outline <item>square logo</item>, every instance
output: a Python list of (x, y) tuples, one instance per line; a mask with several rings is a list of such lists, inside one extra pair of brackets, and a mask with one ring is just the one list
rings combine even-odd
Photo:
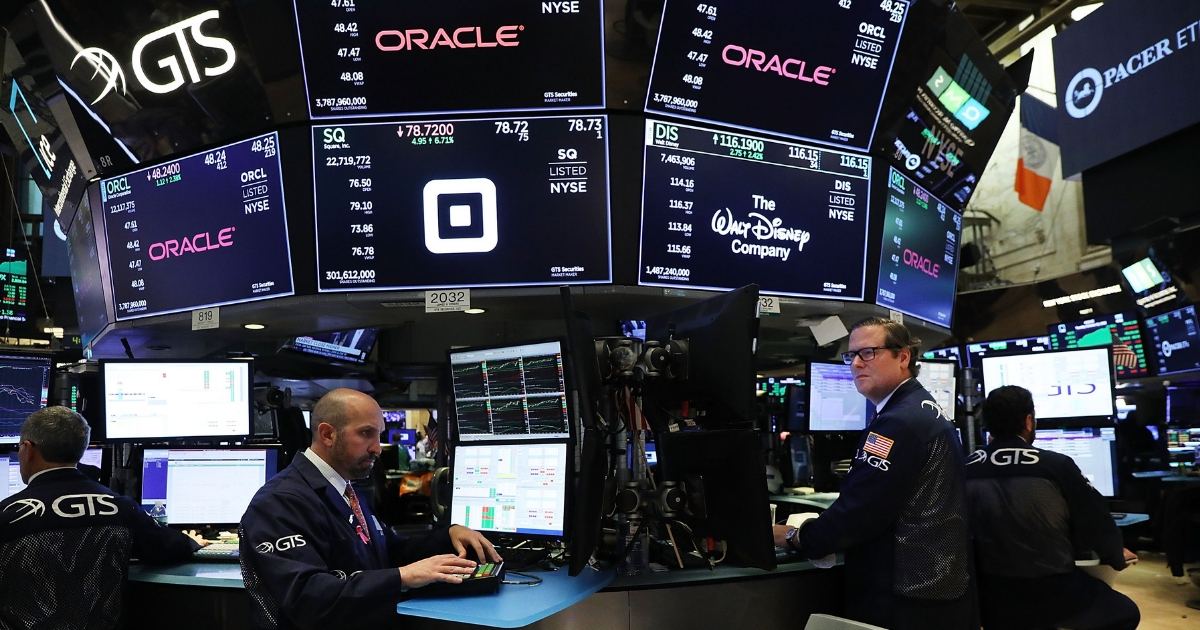
[(486, 178), (470, 178), (447, 180), (433, 180), (427, 183), (423, 190), (423, 208), (425, 243), (428, 250), (435, 254), (478, 253), (492, 251), (498, 243), (498, 221), (495, 183)]
[(955, 113), (972, 98), (961, 86), (952, 81), (949, 87), (939, 96), (939, 100), (944, 104), (950, 113)]
[(927, 87), (933, 92), (935, 96), (940, 96), (950, 85), (952, 81), (951, 77), (940, 65), (937, 70), (927, 83)]
[(963, 123), (970, 130), (974, 130), (991, 112), (976, 99), (971, 98), (955, 113), (955, 117)]

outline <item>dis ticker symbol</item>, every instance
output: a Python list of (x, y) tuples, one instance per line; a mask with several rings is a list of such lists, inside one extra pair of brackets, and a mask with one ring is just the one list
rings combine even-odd
[(492, 251), (498, 243), (497, 193), (495, 184), (488, 178), (432, 180), (425, 185), (423, 192), (424, 226), (426, 249), (435, 254), (480, 253)]
[(106, 82), (104, 89), (96, 99), (92, 101), (93, 105), (100, 101), (103, 97), (119, 85), (122, 96), (126, 93), (126, 79), (118, 62), (110, 53), (103, 49), (95, 47), (89, 47), (81, 50), (74, 58), (71, 63), (71, 69), (80, 58), (88, 60), (94, 67), (93, 79), (97, 76), (101, 76)]

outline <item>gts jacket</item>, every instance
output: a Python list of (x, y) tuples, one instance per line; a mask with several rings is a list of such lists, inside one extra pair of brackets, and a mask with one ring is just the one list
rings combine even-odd
[(181, 533), (158, 525), (132, 499), (114, 494), (108, 488), (88, 479), (74, 467), (44, 471), (24, 490), (0, 502), (0, 629), (19, 628), (112, 628), (119, 625), (130, 556), (155, 564), (187, 561), (199, 545)]
[[(969, 534), (964, 485), (964, 461), (957, 432), (941, 408), (915, 378), (902, 383), (860, 438), (850, 470), (843, 481), (839, 499), (821, 517), (806, 522), (799, 532), (799, 542), (806, 557), (817, 558), (844, 551), (848, 611), (858, 620), (891, 628), (910, 627), (898, 609), (911, 609), (914, 604), (934, 610), (939, 602), (966, 602), (969, 584)], [(948, 613), (946, 624), (932, 622), (911, 627), (967, 627), (970, 606), (956, 604)]]
[(376, 519), (365, 500), (359, 502), (370, 532), (370, 544), (364, 543), (355, 529), (358, 525), (350, 507), (306, 456), (297, 455), (290, 466), (267, 482), (254, 496), (240, 524), (240, 559), (244, 581), (251, 598), (251, 623), (256, 628), (323, 628), (391, 626), (399, 619), (395, 605), (405, 597), (397, 567), (434, 555), (454, 552), (446, 527), (423, 538), (405, 538), (395, 534)]

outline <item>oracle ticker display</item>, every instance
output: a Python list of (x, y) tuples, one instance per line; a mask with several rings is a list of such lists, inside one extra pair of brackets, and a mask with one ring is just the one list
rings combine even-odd
[(552, 117), (369, 123), (313, 127), (313, 147), (319, 291), (332, 291), (602, 283), (611, 282), (608, 180), (607, 118), (603, 116), (575, 117)]
[(877, 301), (881, 305), (944, 327), (950, 326), (956, 288), (957, 262), (962, 223), (960, 214), (894, 168), (889, 168)]
[(861, 150), (869, 148), (909, 6), (908, 0), (876, 2), (837, 0), (810, 0), (803, 2), (782, 2), (778, 0), (712, 0), (701, 4), (688, 0), (668, 0), (665, 4), (645, 110)]
[(449, 0), (434, 2), (295, 1), (310, 115), (314, 118), (462, 112), (488, 112), (593, 108), (605, 107), (601, 0), (542, 1), (538, 0)]
[(639, 285), (725, 290), (756, 282), (763, 293), (847, 300), (863, 300), (872, 158), (839, 151), (659, 121), (646, 121)]
[(291, 268), (277, 134), (271, 133), (100, 182), (99, 197), (107, 238), (117, 320), (293, 294)]

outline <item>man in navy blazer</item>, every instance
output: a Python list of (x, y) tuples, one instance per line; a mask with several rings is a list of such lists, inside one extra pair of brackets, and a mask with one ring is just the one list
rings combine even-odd
[(365, 500), (359, 501), (349, 481), (366, 477), (381, 453), (380, 436), (385, 427), (381, 409), (372, 397), (350, 389), (336, 389), (323, 396), (312, 412), (313, 441), (309, 449), (297, 455), (289, 467), (274, 477), (257, 492), (241, 521), (240, 556), (245, 585), (251, 596), (251, 624), (259, 628), (367, 627), (368, 623), (390, 625), (397, 619), (396, 604), (407, 596), (406, 591), (436, 582), (461, 583), (461, 575), (470, 573), (477, 563), (465, 557), (469, 547), (479, 559), (501, 560), (493, 546), (478, 532), (456, 525), (437, 530), (423, 538), (405, 538), (397, 535), (375, 518)]

